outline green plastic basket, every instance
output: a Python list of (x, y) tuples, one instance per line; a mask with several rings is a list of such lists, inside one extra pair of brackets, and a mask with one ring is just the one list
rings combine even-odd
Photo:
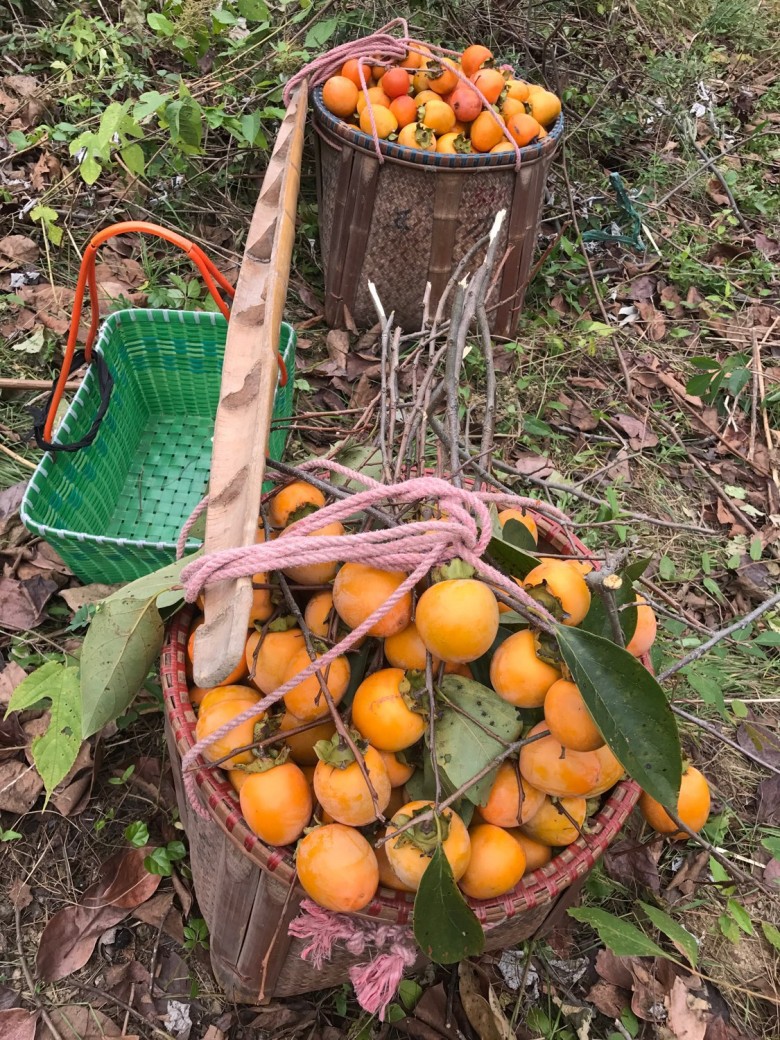
[[(76, 452), (46, 453), (32, 476), (20, 509), (25, 526), (51, 544), (78, 578), (85, 582), (126, 583), (174, 561), (180, 527), (207, 491), (227, 325), (220, 313), (131, 309), (115, 312), (104, 322), (95, 349), (102, 354), (115, 381), (109, 406), (93, 444)], [(277, 386), (268, 454), (280, 461), (285, 446), (292, 406), (296, 337), (293, 328), (282, 323), (279, 349), (290, 377), (285, 386)], [(90, 367), (58, 430), (58, 441), (74, 441), (84, 436), (93, 422), (101, 398), (94, 366)], [(202, 543), (190, 538), (186, 549), (193, 552)]]

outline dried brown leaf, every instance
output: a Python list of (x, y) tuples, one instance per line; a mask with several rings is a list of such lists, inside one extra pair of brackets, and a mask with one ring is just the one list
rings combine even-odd
[(71, 610), (75, 612), (82, 606), (96, 604), (119, 589), (121, 585), (109, 585), (97, 583), (60, 590), (59, 595), (66, 603)]
[(116, 282), (124, 284), (128, 289), (136, 289), (146, 281), (146, 274), (141, 264), (136, 260), (105, 252), (102, 256), (102, 262), (95, 265), (95, 276), (98, 284)]
[(23, 580), (12, 578), (0, 577), (0, 616), (2, 616), (4, 626), (15, 631), (27, 631), (37, 626), (44, 617), (46, 604), (58, 587), (55, 582), (39, 577)]
[(595, 969), (602, 980), (618, 988), (630, 991), (633, 985), (633, 977), (630, 967), (632, 958), (616, 956), (610, 949), (605, 948), (599, 950), (596, 956)]
[(39, 259), (39, 248), (36, 242), (28, 236), (22, 235), (10, 235), (0, 238), (0, 269), (8, 270), (33, 265)]
[(510, 462), (513, 468), (523, 475), (536, 477), (538, 479), (542, 479), (549, 476), (553, 471), (554, 467), (548, 458), (531, 452), (522, 452), (511, 457)]
[(622, 1012), (630, 1006), (630, 993), (604, 981), (598, 981), (591, 988), (585, 998), (589, 1003), (593, 1004), (600, 1013), (612, 1019), (619, 1018)]
[(607, 388), (603, 381), (594, 377), (589, 377), (573, 376), (568, 379), (568, 382), (571, 386), (584, 389), (591, 389), (605, 391)]
[(53, 155), (47, 152), (43, 152), (31, 170), (30, 178), (33, 187), (36, 191), (43, 192), (54, 182), (58, 181), (63, 177), (62, 167), (58, 159)]
[(508, 1020), (501, 1010), (492, 987), (487, 982), (488, 999), (482, 995), (480, 981), (473, 964), (465, 959), (458, 965), (459, 977), (459, 994), (464, 1011), (471, 1025), (481, 1040), (510, 1040), (512, 1034)]
[[(18, 1007), (21, 1002), (21, 997), (18, 991), (7, 986), (0, 984), (0, 1010), (6, 1010)], [(0, 1029), (0, 1034), (2, 1034), (2, 1029)]]
[(26, 677), (26, 672), (15, 662), (11, 661), (6, 664), (4, 669), (0, 673), (0, 712), (4, 714), (14, 690)]
[(0, 718), (0, 762), (17, 757), (19, 752), (25, 745), (25, 735), (19, 720), (19, 713), (13, 713), (7, 718)]
[(129, 913), (152, 896), (160, 883), (160, 876), (147, 873), (143, 864), (149, 849), (132, 849), (119, 852), (100, 867), (100, 879), (84, 893), (81, 903), (65, 907), (51, 918), (42, 933), (37, 959), (38, 973), (46, 981), (55, 981), (65, 977), (87, 963), (102, 932), (123, 920)]
[(326, 339), (326, 348), (329, 358), (338, 365), (341, 370), (345, 370), (347, 357), (349, 353), (350, 343), (348, 333), (342, 329), (331, 329), (328, 333)]
[(780, 827), (780, 776), (774, 775), (761, 781), (758, 786), (757, 793), (757, 802), (756, 823), (774, 827)]
[(657, 446), (659, 439), (647, 424), (647, 420), (641, 421), (632, 416), (620, 413), (610, 420), (629, 436), (629, 446), (636, 451)]
[(76, 759), (68, 774), (58, 786), (52, 794), (51, 800), (58, 811), (66, 817), (79, 815), (87, 806), (95, 780), (98, 759), (93, 759), (91, 743), (84, 741), (81, 746)]
[[(138, 1040), (138, 1037), (130, 1034), (123, 1034), (119, 1026), (102, 1012), (87, 1004), (78, 1005), (74, 1004), (51, 1008), (48, 1015), (62, 1040), (101, 1040), (105, 1037), (117, 1037), (122, 1036), (124, 1040)], [(42, 1021), (35, 1040), (56, 1040), (45, 1022)]]
[(43, 781), (35, 768), (17, 760), (13, 759), (0, 763), (0, 810), (20, 815), (29, 812), (44, 789)]
[(32, 893), (29, 885), (20, 878), (16, 878), (11, 884), (8, 890), (8, 896), (12, 905), (16, 908), (20, 910), (24, 909), (32, 903)]
[(767, 259), (777, 256), (780, 252), (780, 241), (770, 238), (761, 232), (757, 232), (754, 239), (756, 249), (764, 255)]
[(662, 340), (666, 333), (666, 322), (663, 313), (657, 310), (651, 302), (640, 300), (636, 302), (636, 307), (641, 319), (645, 322), (647, 330), (647, 336), (650, 341), (656, 342)]
[(175, 893), (169, 892), (159, 893), (133, 911), (133, 918), (146, 924), (155, 929), (160, 929), (182, 946), (184, 942), (184, 937), (182, 915), (172, 906)]
[[(39, 322), (59, 336), (65, 335), (68, 331), (70, 324), (70, 315), (72, 310), (75, 294), (75, 290), (66, 287), (45, 284), (33, 286), (25, 286), (15, 292), (30, 310), (34, 311)], [(83, 335), (80, 339), (83, 343)]]
[(660, 893), (660, 879), (658, 868), (662, 845), (659, 841), (648, 844), (642, 844), (631, 838), (622, 838), (613, 843), (605, 852), (603, 861), (606, 872), (612, 878), (630, 888), (644, 887), (655, 893)]
[(572, 426), (578, 430), (585, 432), (593, 430), (597, 428), (599, 424), (599, 420), (594, 416), (591, 408), (581, 401), (574, 400), (568, 410), (568, 419)]
[(668, 1000), (668, 1025), (672, 1029), (677, 1040), (704, 1040), (708, 1024), (712, 1016), (709, 1002), (696, 995), (683, 978), (678, 976), (674, 981)]
[(761, 761), (774, 768), (780, 767), (780, 738), (776, 732), (759, 723), (751, 721), (746, 721), (739, 726), (737, 732), (737, 741), (743, 749), (754, 755)]
[(40, 1012), (30, 1012), (21, 1008), (0, 1010), (0, 1037), (4, 1040), (34, 1040), (36, 1027)]
[(651, 300), (656, 293), (658, 277), (649, 274), (645, 274), (633, 280), (630, 284), (627, 298), (637, 302)]

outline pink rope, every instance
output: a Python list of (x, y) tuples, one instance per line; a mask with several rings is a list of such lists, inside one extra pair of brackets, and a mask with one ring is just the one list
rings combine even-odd
[(387, 1007), (398, 989), (404, 970), (414, 964), (418, 955), (411, 930), (407, 928), (367, 922), (360, 923), (355, 917), (326, 910), (307, 898), (301, 902), (301, 914), (289, 925), (289, 935), (309, 941), (300, 953), (303, 960), (310, 959), (318, 971), (330, 959), (334, 944), (342, 942), (351, 954), (358, 956), (372, 946), (377, 952), (387, 946), (389, 953), (375, 953), (371, 960), (351, 967), (349, 973), (358, 1002), (363, 1009), (384, 1021)]
[(177, 542), (176, 559), (179, 560), (184, 556), (189, 535), (197, 520), (208, 505), (209, 497), (207, 494), (197, 505), (185, 523), (182, 528)]
[[(263, 714), (294, 688), (347, 653), (436, 566), (458, 557), (471, 564), (479, 575), (524, 604), (544, 624), (555, 625), (555, 617), (512, 580), (482, 560), (492, 535), (492, 522), (486, 503), (497, 499), (518, 508), (539, 508), (534, 499), (457, 488), (439, 477), (418, 477), (388, 486), (333, 462), (313, 459), (301, 469), (322, 469), (368, 485), (366, 490), (326, 506), (286, 528), (276, 540), (212, 553), (189, 563), (180, 574), (186, 600), (192, 603), (207, 584), (308, 564), (338, 561), (363, 563), (386, 571), (407, 573), (407, 577), (374, 612), (336, 644), (271, 693), (193, 746), (183, 759), (184, 782), (193, 810), (205, 820), (210, 817), (197, 796), (196, 774), (191, 767), (205, 750), (229, 734), (237, 726)], [(316, 532), (332, 522), (340, 522), (382, 501), (393, 506), (435, 502), (448, 518), (401, 523), (395, 527), (334, 536), (316, 536)], [(550, 506), (548, 510), (565, 520), (564, 514)]]

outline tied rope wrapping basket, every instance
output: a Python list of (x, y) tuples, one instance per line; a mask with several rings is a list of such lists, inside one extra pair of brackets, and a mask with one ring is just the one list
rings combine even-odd
[[(498, 154), (447, 154), (406, 147), (390, 141), (379, 141), (333, 115), (323, 105), (321, 83), (351, 57), (368, 63), (383, 58), (397, 61), (420, 44), (410, 38), (405, 21), (399, 18), (371, 36), (336, 47), (292, 78), (288, 92), (301, 77), (311, 77), (316, 154), (317, 188), (321, 251), (325, 270), (325, 321), (331, 326), (344, 326), (348, 314), (359, 327), (371, 327), (377, 319), (367, 283), (373, 282), (381, 299), (393, 300), (394, 322), (408, 332), (421, 328), (425, 314), (426, 283), (430, 283), (428, 314), (433, 314), (448, 282), (460, 262), (488, 230), (496, 212), (505, 208), (509, 215), (501, 234), (498, 255), (504, 259), (487, 307), (493, 334), (512, 337), (519, 321), (535, 248), (546, 179), (564, 132), (561, 114), (544, 139), (525, 147)], [(446, 49), (430, 47), (438, 55), (451, 55)], [(402, 36), (388, 35), (397, 26)]]
[[(80, 273), (65, 361), (50, 404), (45, 431), (38, 427), (39, 444), (47, 450), (30, 480), (20, 512), (26, 527), (50, 543), (82, 582), (127, 583), (175, 560), (177, 536), (183, 522), (202, 497), (208, 485), (215, 414), (217, 409), (229, 311), (214, 282), (230, 297), (233, 290), (197, 246), (177, 234), (144, 222), (130, 222), (109, 227), (95, 236), (85, 252)], [(133, 231), (159, 235), (179, 246), (195, 261), (221, 313), (146, 309), (121, 310), (110, 315), (102, 325), (97, 343), (98, 311), (94, 264), (97, 247), (110, 236)], [(292, 415), (292, 380), (283, 379), (277, 387), (269, 449), (270, 457), (281, 460), (286, 440), (285, 420)], [(53, 440), (52, 425), (62, 386), (73, 367), (93, 360)], [(92, 321), (85, 352), (74, 353), (85, 287), (89, 285), (92, 302)], [(283, 371), (294, 371), (296, 336), (291, 326), (282, 324), (279, 348)], [(201, 542), (191, 538), (187, 549), (194, 550)]]
[[(349, 916), (333, 915), (310, 904), (296, 880), (292, 849), (267, 847), (247, 826), (234, 790), (220, 772), (208, 767), (198, 753), (186, 674), (186, 648), (193, 611), (185, 611), (170, 626), (161, 662), (166, 729), (181, 815), (189, 838), (195, 888), (201, 910), (211, 930), (211, 958), (217, 980), (232, 1000), (249, 1003), (326, 987), (352, 978), (363, 1006), (380, 1012), (389, 995), (386, 975), (397, 982), (404, 967), (414, 962), (408, 937), (414, 897), (381, 887), (364, 911)], [(470, 902), (487, 935), (487, 949), (497, 949), (541, 933), (573, 901), (584, 878), (618, 832), (639, 797), (638, 785), (622, 780), (590, 822), (588, 831), (545, 866), (524, 878), (513, 891), (497, 899)], [(426, 561), (438, 551), (429, 547), (434, 540), (449, 552), (447, 528), (467, 557), (469, 537), (476, 544), (477, 527), (461, 538), (463, 491), (460, 506), (443, 481), (427, 481), (423, 486), (429, 498), (440, 494), (454, 523), (436, 521), (420, 540), (419, 555)], [(188, 600), (192, 600), (204, 583), (224, 577), (240, 565), (237, 555), (222, 554), (191, 564), (182, 574)], [(589, 556), (586, 547), (550, 515), (535, 514), (544, 547), (562, 555)], [(272, 556), (289, 537), (251, 549), (252, 558), (243, 564), (248, 570), (273, 569)], [(370, 485), (375, 494), (407, 495), (403, 501), (415, 501), (414, 480), (387, 488), (356, 474), (349, 475)], [(393, 560), (391, 538), (376, 555), (372, 564), (392, 570), (413, 542), (399, 543)], [(250, 710), (255, 715), (305, 676), (304, 671)], [(476, 499), (529, 504), (526, 500), (503, 495), (471, 496)], [(323, 516), (300, 521), (294, 526), (303, 537), (308, 527), (321, 525)], [(359, 508), (360, 498), (336, 505), (342, 516)], [(351, 633), (356, 638), (376, 620), (374, 615)], [(351, 537), (356, 558), (357, 540), (380, 532), (365, 532)], [(485, 576), (492, 581), (496, 572), (484, 565)], [(374, 959), (366, 962), (366, 948), (374, 951)], [(308, 468), (319, 469), (324, 465), (319, 459)], [(344, 468), (330, 463), (327, 468), (339, 472)], [(327, 654), (317, 663), (324, 668)], [(278, 567), (289, 565), (279, 557)]]

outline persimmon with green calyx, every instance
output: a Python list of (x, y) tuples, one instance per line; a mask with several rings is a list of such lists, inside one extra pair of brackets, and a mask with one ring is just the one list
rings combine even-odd
[(356, 689), (352, 705), (352, 722), (362, 736), (374, 747), (382, 751), (397, 752), (412, 746), (423, 736), (426, 728), (425, 717), (412, 707), (417, 704), (412, 695), (412, 687), (403, 670), (396, 668), (382, 669), (367, 676)]
[(459, 882), (459, 887), (469, 898), (482, 900), (498, 897), (514, 889), (522, 877), (526, 866), (526, 857), (521, 845), (506, 830), (488, 823), (474, 825), (469, 829), (470, 845), (470, 859), (465, 872)]
[[(316, 673), (294, 687), (283, 698), (285, 706), (290, 713), (303, 721), (309, 721), (329, 715), (329, 708)], [(345, 656), (337, 656), (321, 674), (335, 706), (339, 704), (347, 690), (350, 676), (350, 664)], [(304, 670), (311, 662), (308, 650), (304, 647), (290, 658), (283, 680), (286, 683)]]
[(256, 631), (250, 633), (246, 646), (245, 657), (249, 673), (247, 681), (265, 694), (269, 694), (282, 685), (287, 667), (292, 657), (305, 647), (303, 632), (294, 624), (294, 620), (286, 617), (272, 622), (263, 633)]
[(526, 591), (555, 614), (559, 614), (563, 624), (570, 626), (578, 626), (587, 615), (591, 602), (591, 595), (580, 567), (565, 559), (545, 558), (526, 575), (523, 584)]
[(284, 846), (296, 841), (302, 834), (312, 815), (313, 805), (310, 786), (301, 769), (293, 762), (275, 760), (268, 758), (253, 766), (238, 792), (243, 816), (251, 830), (267, 844), (275, 846)]
[(358, 827), (364, 826), (376, 819), (378, 814), (383, 813), (390, 799), (391, 785), (385, 764), (377, 750), (364, 742), (358, 742), (357, 747), (363, 755), (365, 767), (377, 798), (375, 806), (368, 786), (355, 756), (342, 736), (336, 733), (331, 740), (319, 741), (315, 748), (319, 760), (314, 773), (314, 793), (321, 806), (335, 821), (346, 825)]
[(296, 857), (298, 879), (309, 897), (321, 906), (334, 912), (355, 913), (365, 908), (375, 896), (379, 881), (379, 870), (376, 855), (365, 837), (356, 829), (339, 823), (332, 823), (313, 828), (298, 843)]
[(604, 738), (595, 723), (576, 684), (561, 678), (551, 686), (546, 695), (544, 702), (545, 722), (551, 734), (565, 749), (583, 752), (594, 751), (605, 744)]
[[(693, 831), (698, 832), (703, 828), (709, 818), (711, 799), (708, 782), (702, 773), (689, 764), (683, 774), (676, 809), (676, 816)], [(655, 830), (673, 840), (685, 840), (690, 836), (679, 828), (663, 806), (644, 791), (639, 799), (639, 808), (646, 822)]]
[(321, 491), (305, 481), (296, 480), (282, 487), (279, 491), (270, 501), (268, 509), (268, 519), (272, 527), (279, 529), (325, 506), (326, 502), (324, 495)]
[(534, 816), (521, 827), (522, 832), (537, 842), (550, 846), (559, 847), (568, 846), (580, 837), (580, 831), (586, 819), (587, 805), (586, 799), (582, 797), (565, 797), (557, 800), (547, 798)]
[(479, 813), (486, 822), (504, 828), (517, 827), (534, 815), (544, 801), (545, 795), (530, 784), (519, 774), (517, 761), (503, 761), (499, 766), (492, 786), (486, 804), (479, 807)]
[(389, 839), (385, 845), (390, 866), (403, 883), (416, 891), (436, 847), (440, 845), (452, 871), (454, 879), (458, 881), (466, 871), (470, 857), (470, 841), (467, 829), (460, 817), (448, 807), (432, 819), (419, 822), (400, 834), (395, 834), (398, 828), (434, 807), (433, 802), (420, 800), (410, 802), (394, 815), (386, 832)]
[(512, 634), (497, 648), (492, 658), (490, 668), (490, 682), (497, 694), (509, 703), (521, 708), (534, 708), (542, 706), (548, 690), (561, 676), (560, 670), (546, 654), (557, 653), (557, 647), (548, 647), (542, 638), (529, 628)]
[[(532, 786), (548, 795), (557, 797), (586, 795), (598, 782), (601, 775), (601, 763), (594, 751), (582, 752), (567, 750), (551, 735), (540, 737), (520, 748), (519, 765), (521, 774)], [(542, 722), (531, 729), (528, 736), (533, 737), (547, 731), (547, 724)]]
[[(350, 629), (354, 629), (381, 607), (408, 577), (405, 573), (385, 571), (361, 563), (347, 562), (338, 571), (333, 586), (333, 599), (335, 608), (340, 617)], [(382, 619), (376, 622), (368, 631), (369, 636), (384, 638), (391, 636), (405, 628), (411, 620), (412, 600), (411, 592), (406, 592)]]
[(437, 581), (420, 595), (415, 613), (415, 623), (422, 641), (433, 656), (454, 663), (468, 663), (477, 659), (488, 651), (496, 638), (499, 622), (498, 604), (493, 592), (487, 584), (471, 577), (450, 577), (459, 572), (468, 573), (469, 568), (458, 561), (441, 570), (445, 580)]

